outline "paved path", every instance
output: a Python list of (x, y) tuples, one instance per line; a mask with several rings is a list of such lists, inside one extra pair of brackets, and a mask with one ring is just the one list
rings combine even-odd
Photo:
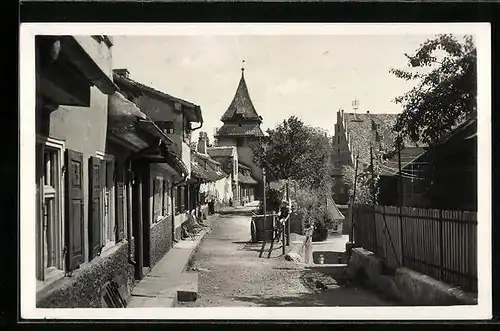
[(250, 233), (250, 217), (238, 215), (222, 215), (211, 219), (211, 224), (213, 231), (204, 238), (196, 254), (192, 268), (199, 270), (199, 291), (198, 300), (193, 303), (178, 303), (179, 306), (190, 307), (281, 306), (377, 306), (391, 304), (366, 291), (348, 286), (342, 286), (322, 292), (311, 287), (307, 286), (307, 277), (314, 273), (306, 270), (293, 262), (285, 261), (281, 256), (281, 249), (280, 244), (275, 244), (275, 249), (270, 259), (265, 255), (259, 259), (260, 243), (249, 245)]

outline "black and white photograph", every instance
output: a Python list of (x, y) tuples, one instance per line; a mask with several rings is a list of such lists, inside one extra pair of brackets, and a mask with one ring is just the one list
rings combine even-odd
[(308, 319), (339, 320), (478, 319), (491, 317), (491, 160), (490, 29), (488, 24), (384, 24), (120, 24), (21, 24), (20, 96), (21, 196), (20, 218), (21, 312), (22, 318), (95, 319)]

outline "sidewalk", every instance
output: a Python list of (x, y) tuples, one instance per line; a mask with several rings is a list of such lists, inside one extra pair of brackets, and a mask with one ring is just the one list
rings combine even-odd
[(189, 262), (204, 236), (212, 231), (211, 227), (203, 230), (193, 239), (180, 240), (152, 269), (143, 279), (136, 284), (128, 301), (127, 308), (171, 307), (175, 306), (180, 296), (187, 297), (191, 299), (196, 298), (198, 290), (198, 272), (186, 271)]

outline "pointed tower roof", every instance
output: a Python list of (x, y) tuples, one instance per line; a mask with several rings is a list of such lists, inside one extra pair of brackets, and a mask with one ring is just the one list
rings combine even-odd
[(221, 121), (225, 122), (238, 121), (244, 120), (255, 122), (262, 123), (262, 117), (258, 115), (252, 102), (250, 97), (244, 75), (244, 69), (242, 66), (241, 72), (241, 76), (236, 92), (232, 101), (230, 105), (226, 111), (221, 118)]

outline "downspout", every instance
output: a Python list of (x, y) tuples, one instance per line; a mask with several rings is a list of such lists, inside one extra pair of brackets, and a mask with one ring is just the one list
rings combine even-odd
[(199, 106), (197, 106), (196, 110), (198, 111), (201, 119), (200, 123), (199, 121), (200, 125), (198, 127), (192, 128), (191, 127), (191, 132), (192, 132), (199, 129), (203, 126), (203, 118), (201, 118), (201, 110)]
[(199, 129), (203, 126), (203, 120), (198, 127), (191, 128), (191, 132), (192, 132)]

